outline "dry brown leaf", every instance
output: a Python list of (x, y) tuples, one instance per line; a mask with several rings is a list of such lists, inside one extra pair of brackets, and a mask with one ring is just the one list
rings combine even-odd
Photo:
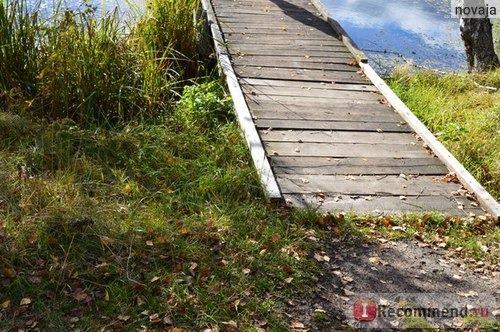
[(343, 280), (349, 283), (353, 282), (355, 280), (351, 277), (349, 276), (345, 276), (344, 275)]
[(16, 273), (16, 271), (12, 268), (3, 268), (2, 271), (2, 275), (6, 278), (10, 278), (15, 277)]
[(291, 277), (287, 278), (285, 278), (284, 281), (286, 284), (289, 284), (295, 279)]
[(383, 261), (380, 257), (376, 256), (374, 256), (369, 258), (369, 262), (375, 265), (384, 265), (384, 266), (388, 264), (387, 262)]
[(475, 291), (472, 290), (468, 292), (457, 292), (457, 296), (458, 295), (462, 297), (474, 297), (478, 296), (478, 293)]
[(32, 300), (29, 298), (22, 298), (20, 302), (20, 304), (21, 306), (28, 305), (32, 303)]
[(167, 315), (165, 316), (164, 316), (163, 320), (163, 324), (168, 325), (173, 325), (173, 322), (171, 318), (169, 318), (171, 317)]
[(320, 262), (324, 261), (323, 256), (317, 253), (314, 254), (314, 259), (315, 259), (319, 262)]
[(11, 302), (10, 300), (7, 300), (2, 303), (2, 308), (5, 309), (6, 309), (10, 306)]
[(191, 262), (190, 265), (189, 269), (192, 274), (194, 274), (194, 270), (198, 267), (198, 264), (195, 262)]
[(173, 327), (169, 329), (168, 332), (183, 332), (185, 331), (181, 328), (179, 328)]
[(153, 323), (157, 323), (161, 322), (161, 320), (159, 316), (160, 315), (156, 313), (149, 316), (149, 318), (150, 322)]
[(303, 323), (299, 322), (294, 322), (291, 324), (291, 328), (294, 329), (304, 329), (305, 327), (305, 325)]
[(124, 322), (129, 320), (130, 318), (130, 316), (126, 315), (118, 315), (117, 317), (120, 321), (124, 321)]
[(86, 293), (82, 291), (78, 291), (80, 292), (76, 292), (73, 296), (78, 302), (89, 302), (91, 299), (91, 297)]
[(146, 300), (144, 296), (140, 295), (136, 297), (136, 304), (137, 306), (141, 306), (145, 304), (146, 302)]
[(230, 321), (224, 322), (221, 323), (227, 326), (225, 327), (229, 330), (234, 331), (238, 329), (238, 325), (235, 321), (231, 320)]
[(102, 244), (107, 245), (111, 244), (115, 242), (114, 239), (112, 239), (106, 236), (101, 236), (99, 237)]

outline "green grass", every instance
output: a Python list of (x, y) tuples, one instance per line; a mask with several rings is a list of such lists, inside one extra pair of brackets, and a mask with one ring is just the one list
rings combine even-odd
[[(0, 321), (0, 325), (21, 328), (27, 316), (32, 317), (42, 329), (100, 328), (110, 326), (165, 328), (169, 317), (175, 326), (190, 330), (214, 326), (233, 320), (243, 329), (250, 329), (254, 320), (265, 320), (276, 329), (285, 328), (277, 314), (284, 298), (309, 279), (314, 268), (306, 259), (305, 228), (299, 221), (299, 217), (267, 205), (237, 126), (233, 123), (230, 102), (217, 81), (186, 87), (175, 115), (106, 129), (79, 125), (69, 120), (58, 120), (42, 126), (25, 118), (19, 119), (25, 124), (9, 135), (18, 138), (9, 147), (1, 150), (0, 159), (4, 166), (0, 172), (0, 220), (2, 248), (1, 270), (4, 289), (0, 302), (10, 301)], [(212, 106), (219, 120), (210, 119), (209, 129), (199, 115), (199, 101)], [(20, 306), (22, 298), (31, 298), (31, 305)], [(266, 306), (260, 305), (266, 296)], [(24, 126), (34, 128), (25, 132)], [(294, 278), (287, 284), (285, 278)]]
[(500, 20), (496, 19), (494, 20), (493, 21), (493, 37), (495, 48), (497, 55), (500, 54)]
[(409, 107), (451, 152), (496, 199), (500, 199), (500, 96), (498, 92), (479, 87), (475, 83), (496, 88), (500, 88), (500, 69), (489, 73), (468, 75), (464, 74), (449, 74), (442, 76), (436, 73), (428, 71), (411, 72), (408, 68), (397, 68), (389, 82), (391, 87)]

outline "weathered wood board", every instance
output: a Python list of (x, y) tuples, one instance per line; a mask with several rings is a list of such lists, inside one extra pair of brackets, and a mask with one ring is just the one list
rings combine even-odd
[(314, 157), (329, 157), (334, 158), (357, 157), (364, 158), (381, 157), (390, 158), (424, 158), (430, 154), (420, 146), (397, 144), (384, 144), (362, 143), (316, 143), (274, 142), (263, 141), (269, 156), (291, 156)]
[(293, 206), (305, 208), (312, 208), (324, 212), (347, 212), (377, 214), (402, 214), (410, 212), (423, 213), (433, 211), (453, 216), (466, 217), (471, 213), (478, 215), (484, 214), (484, 211), (471, 204), (475, 203), (463, 197), (439, 196), (411, 196), (407, 197), (381, 196), (375, 196), (371, 195), (367, 196), (336, 195), (300, 194), (283, 194), (287, 203)]
[(346, 157), (342, 158), (322, 157), (272, 156), (272, 165), (276, 174), (307, 174), (312, 175), (316, 174), (321, 175), (397, 175), (401, 176), (416, 175), (427, 175), (444, 176), (448, 171), (446, 167), (436, 158), (394, 158), (368, 157)]
[(314, 130), (324, 130), (353, 131), (376, 132), (402, 132), (411, 133), (411, 128), (406, 124), (402, 123), (380, 122), (366, 121), (362, 122), (356, 121), (326, 121), (304, 120), (292, 120), (270, 119), (257, 119), (254, 121), (258, 129), (290, 129), (301, 130), (305, 129)]

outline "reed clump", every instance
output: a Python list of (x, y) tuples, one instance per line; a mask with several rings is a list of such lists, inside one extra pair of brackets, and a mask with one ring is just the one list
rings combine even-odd
[(0, 106), (9, 111), (30, 113), (38, 117), (53, 119), (69, 118), (79, 123), (117, 124), (122, 121), (149, 118), (169, 111), (178, 94), (179, 82), (194, 77), (201, 72), (196, 47), (197, 26), (193, 21), (192, 13), (200, 4), (194, 0), (155, 0), (150, 2), (137, 21), (123, 23), (116, 9), (104, 15), (88, 4), (78, 10), (58, 9), (49, 17), (43, 16), (39, 4), (29, 9), (27, 0), (9, 0), (0, 4)]

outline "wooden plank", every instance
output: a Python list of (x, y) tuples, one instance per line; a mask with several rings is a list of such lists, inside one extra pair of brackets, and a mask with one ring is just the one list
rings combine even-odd
[(276, 129), (320, 130), (356, 131), (377, 132), (412, 132), (412, 129), (406, 124), (382, 122), (367, 122), (345, 121), (325, 121), (303, 120), (260, 119), (255, 119), (255, 123), (258, 128), (265, 129), (271, 128)]
[(333, 71), (310, 69), (311, 70), (301, 69), (275, 68), (270, 69), (262, 67), (235, 66), (235, 71), (240, 77), (253, 78), (278, 79), (284, 80), (282, 79), (305, 81), (327, 82), (348, 83), (353, 83), (366, 84), (367, 80), (355, 72)]
[(300, 130), (274, 130), (260, 130), (259, 132), (263, 140), (269, 142), (324, 143), (365, 143), (409, 145), (421, 146), (422, 144), (413, 135), (406, 133), (389, 133), (367, 132), (324, 131)]
[[(315, 165), (319, 167), (340, 167), (344, 166), (361, 167), (403, 167), (421, 167), (444, 166), (440, 160), (436, 157), (408, 158), (404, 158), (388, 157), (390, 158), (377, 157), (341, 158), (319, 157), (302, 157), (272, 156), (272, 163), (273, 167), (286, 167), (290, 166), (303, 167), (311, 167)], [(448, 173), (447, 168), (442, 168), (444, 173)], [(349, 174), (356, 174), (354, 173), (346, 173)]]
[(347, 50), (339, 48), (333, 50), (323, 47), (319, 47), (319, 50), (312, 47), (305, 49), (298, 48), (288, 49), (285, 47), (264, 48), (253, 45), (247, 45), (242, 44), (238, 45), (226, 45), (233, 55), (233, 58), (237, 57), (248, 56), (246, 55), (255, 56), (300, 56), (308, 58), (315, 58), (313, 57), (323, 58), (352, 55)]
[(278, 3), (267, 0), (258, 1), (254, 0), (250, 1), (232, 0), (217, 0), (213, 2), (215, 7), (218, 8), (222, 7), (226, 8), (241, 7), (274, 7), (282, 9), (286, 9), (305, 8), (309, 8), (310, 10), (314, 10), (314, 8), (309, 1), (304, 0), (300, 1), (295, 0), (293, 3), (285, 1), (281, 1)]
[(331, 70), (350, 71), (351, 68), (358, 69), (351, 65), (351, 59), (340, 58), (339, 61), (330, 63), (322, 62), (306, 61), (309, 60), (305, 58), (299, 59), (291, 59), (275, 57), (268, 59), (254, 59), (251, 61), (245, 57), (240, 58), (233, 58), (233, 64), (236, 66), (250, 66), (272, 68), (306, 69), (307, 70), (315, 69), (320, 70)]
[(283, 194), (299, 194), (322, 193), (348, 195), (352, 196), (356, 195), (391, 196), (440, 196), (451, 197), (453, 192), (457, 192), (461, 187), (459, 184), (442, 182), (436, 182), (437, 177), (431, 176), (423, 176), (403, 178), (395, 175), (377, 175), (373, 176), (369, 175), (358, 176), (348, 175), (333, 175), (281, 174), (277, 175), (278, 181)]
[[(232, 54), (239, 53), (257, 55), (287, 55), (285, 56), (294, 55), (301, 55), (305, 57), (309, 56), (321, 56), (325, 58), (329, 56), (334, 56), (338, 53), (345, 55), (345, 54), (349, 54), (347, 50), (344, 46), (324, 43), (325, 44), (298, 41), (293, 43), (293, 47), (284, 42), (274, 43), (261, 42), (251, 43), (246, 43), (243, 41), (231, 40), (227, 42), (227, 46), (232, 50), (238, 50)], [(266, 53), (270, 51), (274, 51), (271, 53)]]
[(383, 158), (376, 157), (368, 158), (338, 158), (316, 157), (291, 157), (273, 156), (271, 159), (271, 164), (274, 170), (275, 174), (308, 174), (313, 175), (317, 174), (324, 175), (425, 175), (445, 175), (448, 171), (446, 167), (436, 158), (411, 158), (405, 159)]
[(286, 14), (282, 13), (281, 15), (270, 15), (266, 16), (258, 15), (262, 17), (257, 17), (254, 15), (248, 15), (242, 14), (229, 17), (221, 17), (219, 21), (223, 24), (227, 24), (236, 23), (241, 24), (243, 23), (262, 24), (262, 26), (268, 26), (274, 23), (279, 22), (283, 24), (306, 23), (307, 21), (307, 26), (315, 27), (321, 29), (332, 28), (329, 27), (327, 22), (316, 16), (310, 16), (302, 15), (301, 17), (297, 17), (297, 19), (291, 17)]
[(397, 144), (378, 144), (356, 143), (306, 143), (284, 142), (268, 142), (264, 140), (264, 145), (269, 155), (284, 156), (307, 157), (319, 157), (342, 158), (352, 157), (369, 158), (379, 157), (384, 158), (424, 158), (430, 154), (421, 146), (417, 146)]
[(298, 109), (296, 110), (288, 110), (284, 112), (280, 112), (273, 109), (265, 110), (251, 110), (254, 119), (295, 120), (331, 121), (368, 122), (366, 121), (387, 122), (392, 123), (397, 122), (401, 119), (397, 114), (389, 112), (379, 113), (381, 112), (352, 112), (352, 110), (346, 107), (341, 109), (320, 111), (316, 110), (310, 111), (312, 110), (303, 111)]
[[(288, 13), (293, 14), (299, 14), (303, 15), (305, 9), (301, 8), (300, 9), (296, 8), (285, 9), (285, 10), (276, 6), (272, 7), (270, 6), (252, 7), (230, 6), (219, 6), (215, 8), (218, 18), (232, 17), (235, 15), (270, 15), (283, 14), (288, 15)], [(311, 14), (321, 18), (321, 13), (317, 11), (311, 12)]]
[(240, 33), (245, 32), (258, 34), (275, 33), (283, 33), (283, 32), (300, 34), (328, 36), (337, 40), (340, 40), (339, 35), (326, 24), (321, 27), (315, 27), (303, 25), (298, 22), (283, 22), (280, 21), (276, 22), (270, 22), (267, 24), (247, 22), (223, 22), (222, 25), (226, 33)]
[(285, 80), (272, 80), (264, 79), (244, 78), (240, 78), (240, 85), (264, 86), (273, 87), (291, 87), (303, 89), (337, 90), (361, 91), (368, 92), (378, 92), (378, 89), (374, 86), (370, 84), (354, 84), (344, 83), (336, 84), (329, 82), (330, 83), (308, 82), (301, 82)]
[(296, 111), (295, 110), (316, 112), (327, 111), (333, 111), (337, 110), (341, 111), (346, 108), (352, 108), (353, 112), (360, 112), (364, 111), (368, 112), (372, 111), (374, 112), (379, 111), (383, 112), (388, 111), (394, 113), (389, 106), (368, 100), (355, 100), (357, 101), (342, 99), (317, 100), (313, 103), (310, 99), (286, 96), (247, 95), (246, 94), (247, 103), (252, 110), (274, 110), (277, 112)]
[(264, 27), (243, 25), (230, 24), (226, 30), (226, 35), (231, 34), (238, 34), (255, 38), (263, 38), (266, 36), (271, 36), (274, 38), (278, 37), (291, 39), (298, 38), (307, 38), (316, 39), (337, 41), (340, 46), (343, 43), (338, 39), (336, 34), (332, 31), (322, 31), (312, 28), (305, 29), (294, 26), (287, 26), (286, 24), (274, 25)]
[(330, 36), (320, 36), (313, 34), (300, 34), (294, 33), (282, 32), (280, 33), (259, 34), (243, 33), (225, 33), (225, 38), (227, 41), (234, 42), (257, 44), (286, 45), (325, 45), (345, 47), (342, 42)]
[(436, 211), (448, 215), (467, 217), (471, 213), (478, 215), (484, 215), (484, 211), (471, 205), (474, 203), (462, 197), (426, 196), (408, 196), (403, 200), (398, 197), (388, 196), (359, 196), (339, 195), (320, 197), (316, 195), (310, 195), (286, 194), (284, 197), (286, 202), (290, 205), (297, 208), (311, 208), (323, 212), (347, 212), (352, 211), (356, 213), (395, 214), (404, 214), (409, 212), (422, 213), (432, 211)]
[(326, 21), (317, 21), (312, 25), (307, 25), (300, 22), (296, 20), (292, 20), (285, 22), (281, 19), (277, 20), (269, 21), (265, 23), (259, 22), (253, 22), (250, 20), (240, 21), (234, 20), (230, 20), (223, 18), (219, 20), (224, 31), (228, 27), (242, 28), (247, 27), (252, 29), (256, 29), (260, 26), (264, 29), (272, 28), (281, 27), (285, 25), (287, 28), (293, 29), (315, 31), (319, 31), (333, 34), (336, 38), (336, 39), (340, 40), (336, 32), (332, 28)]
[(285, 63), (298, 63), (306, 65), (304, 66), (319, 65), (340, 63), (344, 64), (352, 62), (353, 58), (350, 54), (346, 53), (341, 53), (327, 58), (323, 57), (314, 57), (283, 55), (249, 55), (241, 56), (235, 55), (233, 58), (233, 62), (237, 62), (240, 66), (241, 65), (268, 66), (273, 65), (278, 61), (282, 61)]
[[(263, 27), (272, 27), (276, 26), (276, 22), (280, 22), (280, 24), (290, 25), (301, 24), (298, 21), (285, 15), (281, 17), (274, 19), (275, 23), (271, 23), (270, 19), (265, 17), (258, 20), (254, 18), (248, 16), (230, 17), (222, 18), (220, 21), (222, 27), (231, 25), (235, 24), (248, 25), (252, 24), (259, 25), (259, 24)], [(311, 20), (307, 22), (307, 27), (312, 27), (318, 29), (322, 31), (332, 31), (330, 27), (327, 22), (317, 19), (319, 20)]]
[(233, 100), (236, 116), (245, 138), (246, 142), (250, 149), (250, 153), (255, 167), (258, 173), (262, 184), (268, 197), (272, 199), (281, 199), (281, 193), (275, 177), (266, 156), (266, 153), (255, 126), (252, 120), (251, 115), (246, 103), (237, 78), (230, 61), (227, 48), (221, 43), (222, 39), (222, 34), (217, 23), (217, 19), (213, 10), (210, 0), (202, 0), (202, 7), (206, 13), (213, 38), (219, 62), (226, 77), (226, 81)]
[(379, 102), (382, 99), (381, 94), (369, 91), (349, 90), (345, 90), (337, 89), (339, 90), (311, 89), (307, 88), (305, 84), (304, 87), (265, 86), (264, 85), (258, 86), (245, 84), (241, 86), (245, 93), (253, 95), (280, 96), (284, 96), (315, 99), (313, 98), (320, 98), (328, 100), (331, 99), (340, 99), (363, 100), (373, 101), (374, 104)]
[(467, 189), (476, 194), (478, 200), (482, 205), (496, 220), (500, 220), (500, 205), (486, 190), (440, 142), (397, 96), (368, 64), (362, 64), (363, 71), (380, 90), (385, 97), (393, 106), (398, 112), (411, 126), (417, 133), (428, 145), (434, 152), (447, 166), (451, 170), (457, 175)]
[(268, 23), (270, 20), (291, 21), (297, 21), (307, 25), (316, 24), (322, 24), (326, 23), (319, 13), (316, 14), (311, 12), (304, 9), (295, 11), (276, 11), (260, 12), (259, 14), (245, 13), (239, 11), (241, 10), (237, 9), (234, 12), (228, 15), (228, 14), (217, 15), (220, 21), (227, 22), (243, 22), (247, 21)]
[(237, 67), (251, 67), (266, 68), (272, 70), (278, 68), (288, 69), (303, 70), (318, 70), (341, 71), (350, 71), (359, 69), (348, 64), (348, 62), (340, 63), (315, 63), (311, 62), (289, 61), (285, 59), (281, 61), (277, 58), (274, 62), (266, 63), (250, 63), (246, 61), (240, 61), (237, 59), (233, 59), (233, 64)]
[[(299, 38), (291, 39), (285, 38), (267, 39), (263, 38), (259, 39), (249, 39), (229, 37), (225, 36), (225, 41), (233, 47), (243, 46), (247, 47), (253, 47), (258, 49), (271, 48), (275, 50), (281, 50), (294, 49), (309, 51), (327, 51), (335, 53), (336, 52), (345, 52), (346, 50), (344, 46), (334, 42), (322, 40), (313, 40), (304, 38), (298, 39)], [(281, 53), (286, 54), (286, 51)]]

